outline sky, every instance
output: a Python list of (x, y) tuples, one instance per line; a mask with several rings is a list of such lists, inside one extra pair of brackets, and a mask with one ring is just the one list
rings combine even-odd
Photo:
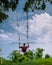
[[(13, 12), (11, 10), (8, 12), (7, 12), (9, 16), (9, 18), (8, 19), (3, 21), (4, 22), (0, 24), (0, 47), (2, 50), (2, 56), (5, 57), (10, 54), (11, 51), (17, 49), (18, 50), (19, 49), (18, 46), (19, 39), (18, 41), (19, 37), (18, 32), (20, 33), (20, 40), (21, 44), (25, 42), (27, 42), (26, 35), (26, 25), (27, 21), (26, 18), (26, 14), (23, 10), (24, 5), (26, 0), (19, 0), (19, 4), (17, 9)], [(46, 5), (46, 10), (44, 11), (36, 11), (32, 13), (31, 11), (28, 16), (29, 16), (29, 21), (28, 19), (29, 25), (29, 40), (30, 44), (29, 42), (30, 46), (30, 50), (31, 49), (35, 50), (36, 48), (41, 47), (45, 49), (45, 53), (47, 53), (52, 54), (51, 49), (52, 51), (52, 5), (51, 4), (47, 2), (46, 4), (47, 6)], [(17, 24), (18, 22), (19, 26), (18, 28)]]

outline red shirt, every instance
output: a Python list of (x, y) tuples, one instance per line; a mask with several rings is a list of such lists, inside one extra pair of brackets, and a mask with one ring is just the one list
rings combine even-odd
[(26, 51), (29, 46), (30, 45), (26, 46), (20, 46), (18, 47), (22, 49), (22, 52), (26, 52)]

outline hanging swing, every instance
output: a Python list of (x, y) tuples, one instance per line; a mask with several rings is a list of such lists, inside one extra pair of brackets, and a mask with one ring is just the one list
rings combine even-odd
[[(20, 51), (20, 47), (22, 50), (22, 52), (26, 52), (26, 51), (29, 46), (28, 38), (29, 38), (28, 33), (29, 28), (28, 21), (28, 12), (27, 15), (27, 24), (26, 28), (27, 26), (26, 30), (27, 28), (26, 32), (27, 36), (26, 34), (27, 38), (27, 40), (26, 44), (28, 44), (28, 46), (26, 46), (24, 42), (23, 46), (20, 46), (21, 42), (20, 44), (20, 36), (19, 29), (20, 27), (18, 23), (18, 18), (17, 21), (18, 30), (18, 34), (19, 46), (19, 53)], [(17, 19), (17, 14), (16, 16)], [(17, 13), (17, 11), (15, 12)]]

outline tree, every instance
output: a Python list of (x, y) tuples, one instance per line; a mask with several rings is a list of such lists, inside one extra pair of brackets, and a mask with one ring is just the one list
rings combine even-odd
[(35, 59), (35, 53), (32, 52), (34, 51), (29, 50), (29, 51), (24, 53), (25, 56), (31, 60)]
[(19, 58), (23, 55), (21, 54), (16, 50), (15, 50), (12, 52), (11, 53), (9, 56), (9, 59), (13, 61), (14, 62), (19, 62)]
[(6, 11), (9, 11), (10, 7), (11, 8), (13, 12), (16, 8), (18, 3), (18, 0), (0, 0), (0, 23), (2, 23), (2, 21), (8, 18), (8, 14), (6, 14)]
[(10, 60), (16, 63), (16, 62), (20, 62), (29, 61), (29, 58), (25, 56), (25, 55), (20, 53), (16, 50), (14, 50), (9, 56)]
[(42, 58), (44, 49), (40, 48), (37, 48), (35, 53), (35, 57), (36, 59), (41, 58)]
[(52, 5), (52, 0), (27, 0), (24, 7), (24, 11), (26, 12), (30, 11), (34, 12), (34, 10), (45, 10), (46, 6), (46, 2), (50, 2)]
[[(8, 18), (8, 14), (6, 14), (6, 11), (9, 11), (10, 7), (11, 8), (13, 12), (16, 8), (18, 4), (18, 0), (0, 0), (0, 23), (2, 23), (2, 21)], [(52, 5), (52, 0), (27, 0), (24, 7), (24, 11), (28, 14), (27, 12), (30, 10), (33, 12), (35, 10), (45, 10), (46, 6), (46, 4), (45, 4), (47, 1), (51, 3)]]
[(24, 55), (23, 55), (18, 59), (19, 61), (20, 62), (30, 61), (30, 59)]

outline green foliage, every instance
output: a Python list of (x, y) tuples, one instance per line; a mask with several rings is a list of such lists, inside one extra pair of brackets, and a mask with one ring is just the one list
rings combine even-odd
[(50, 0), (27, 0), (24, 7), (24, 11), (27, 12), (31, 10), (33, 13), (34, 11), (35, 10), (45, 10), (46, 6), (46, 2), (50, 2), (52, 5), (52, 1)]
[(41, 58), (42, 58), (44, 49), (40, 48), (37, 48), (35, 53), (35, 57), (36, 59)]
[(19, 58), (23, 55), (21, 54), (16, 50), (14, 50), (9, 56), (10, 60), (12, 60), (14, 62), (19, 62)]
[(0, 12), (0, 22), (1, 24), (3, 20), (7, 19), (8, 15), (1, 11)]
[(19, 63), (14, 63), (8, 60), (4, 63), (2, 64), (0, 64), (1, 65), (52, 65), (52, 58), (42, 58), (44, 59), (39, 59), (32, 61), (30, 61), (26, 62), (28, 61)]
[(14, 62), (13, 62), (9, 60), (3, 60), (3, 63), (1, 64), (0, 65), (14, 65)]
[[(44, 50), (45, 49), (39, 48), (37, 48), (35, 54), (33, 51), (29, 50), (29, 51), (24, 53), (24, 54), (19, 53), (17, 50), (14, 50), (9, 56), (9, 58), (11, 59), (7, 60), (3, 58), (2, 59), (2, 64), (0, 64), (1, 65), (52, 65), (52, 58), (48, 58), (49, 55), (48, 54), (44, 55), (46, 56), (46, 58), (42, 58), (42, 54)], [(37, 57), (37, 59), (32, 59), (36, 57)], [(40, 54), (39, 55), (39, 53), (40, 53)]]
[[(2, 23), (2, 21), (8, 18), (8, 15), (4, 12), (9, 11), (10, 7), (11, 8), (13, 12), (16, 8), (18, 4), (18, 0), (0, 0), (0, 23)], [(33, 13), (34, 11), (35, 10), (45, 10), (46, 6), (46, 3), (47, 1), (51, 3), (52, 5), (52, 0), (27, 0), (23, 9), (26, 13), (27, 12), (31, 10)]]
[(22, 56), (18, 59), (20, 63), (21, 62), (25, 62), (31, 60), (29, 58), (23, 55), (24, 56)]
[(51, 55), (47, 54), (46, 53), (45, 58), (50, 58), (50, 56)]
[(21, 65), (52, 65), (52, 58), (48, 58), (46, 59), (38, 59), (34, 61), (25, 62), (21, 63), (18, 64)]
[(18, 3), (18, 0), (0, 0), (0, 22), (1, 24), (3, 20), (8, 18), (8, 15), (4, 12), (9, 11), (10, 7), (11, 8), (13, 12), (16, 8)]
[(5, 63), (5, 62), (7, 60), (2, 57), (0, 57), (0, 64)]
[(16, 50), (14, 50), (9, 56), (10, 60), (12, 60), (14, 62), (20, 62), (29, 61), (29, 58), (24, 55), (20, 53)]
[(10, 10), (8, 9), (11, 8), (13, 10), (15, 10), (17, 6), (18, 2), (18, 0), (0, 0), (0, 9), (4, 11)]
[(17, 62), (21, 62), (30, 61), (35, 59), (42, 58), (44, 49), (40, 48), (37, 48), (36, 52), (34, 52), (30, 50), (29, 51), (24, 53), (24, 54), (19, 53), (17, 50), (14, 50), (9, 56), (10, 60), (16, 63)]
[(24, 53), (24, 55), (30, 59), (31, 60), (33, 60), (35, 57), (35, 53), (32, 52), (34, 51), (29, 50), (29, 51)]

